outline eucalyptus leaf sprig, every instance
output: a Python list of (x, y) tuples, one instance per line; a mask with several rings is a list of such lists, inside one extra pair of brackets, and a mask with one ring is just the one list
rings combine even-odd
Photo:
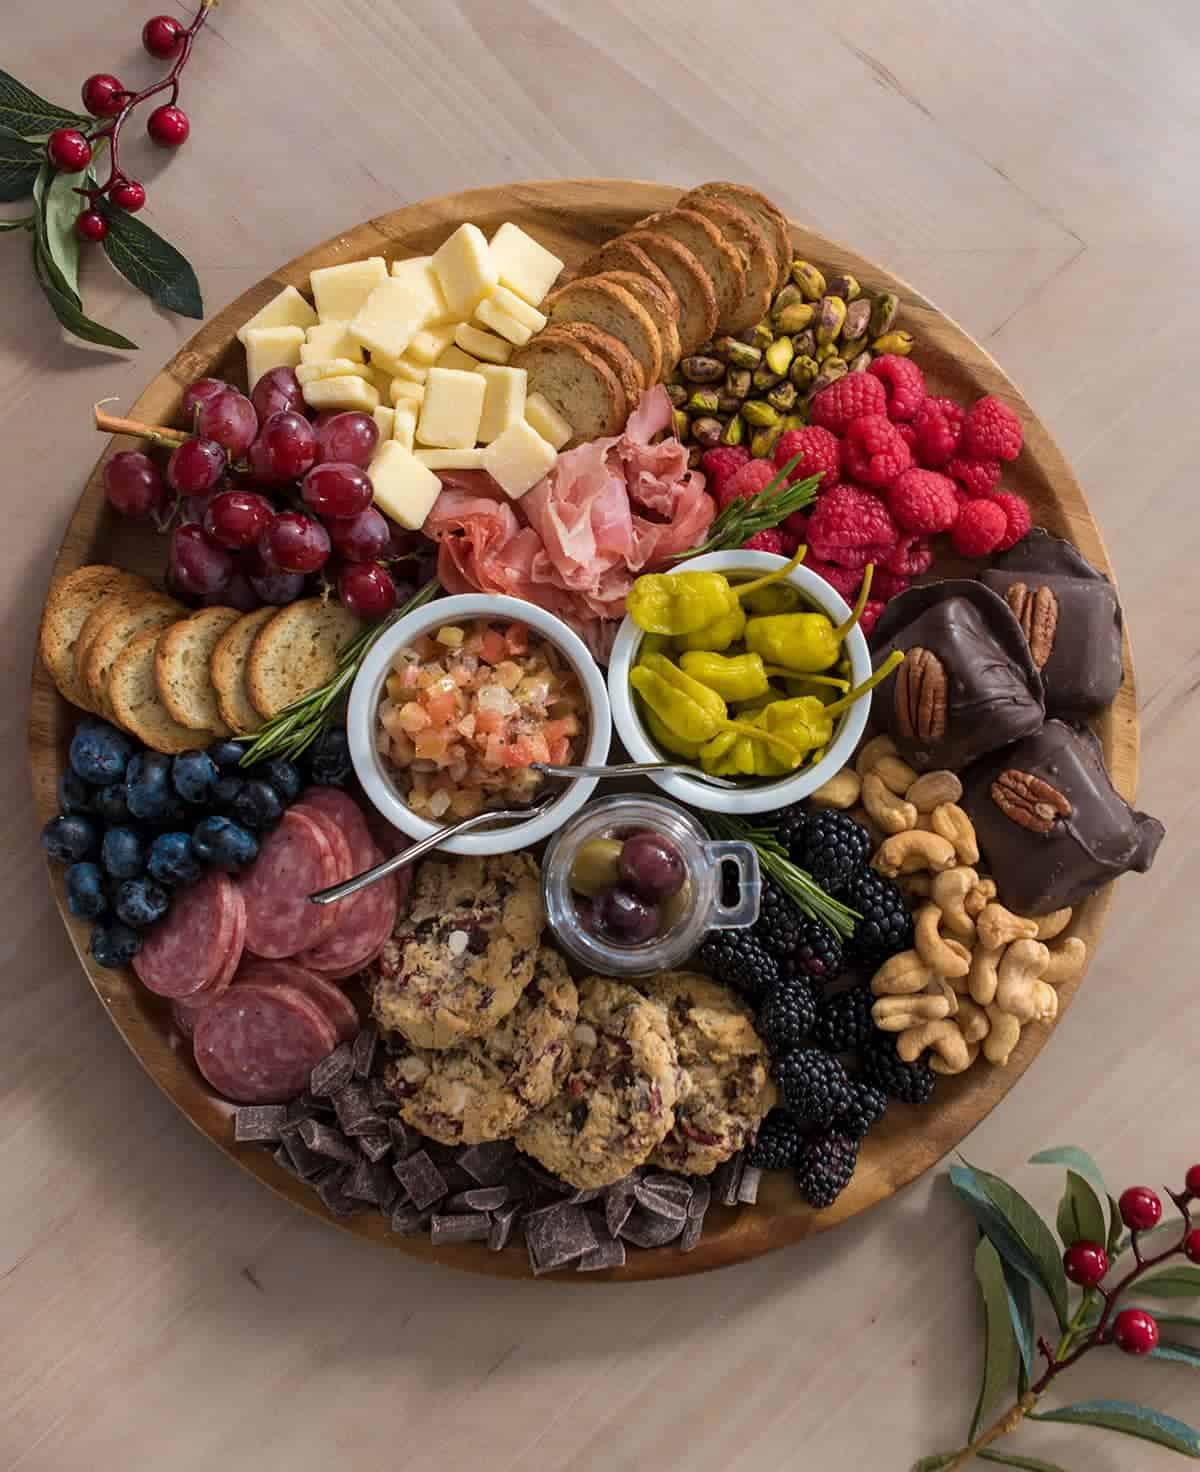
[(714, 837), (749, 842), (755, 847), (762, 868), (809, 918), (821, 920), (843, 939), (849, 938), (861, 916), (828, 894), (808, 872), (794, 863), (776, 836), (766, 828), (754, 826), (743, 819), (708, 812), (703, 820)]
[[(1056, 1216), (1057, 1235), (1024, 1196), (1002, 1179), (964, 1163), (950, 1167), (951, 1184), (973, 1214), (980, 1231), (973, 1264), (984, 1307), (985, 1339), (981, 1383), (965, 1446), (922, 1458), (912, 1472), (958, 1472), (976, 1459), (1033, 1472), (1065, 1472), (1059, 1465), (1026, 1454), (998, 1450), (994, 1445), (1028, 1420), (1102, 1428), (1145, 1440), (1200, 1461), (1200, 1431), (1178, 1419), (1129, 1400), (1094, 1399), (1046, 1410), (1036, 1409), (1056, 1378), (1094, 1351), (1108, 1348), (1200, 1370), (1200, 1342), (1164, 1338), (1161, 1329), (1200, 1332), (1200, 1316), (1151, 1312), (1126, 1303), (1128, 1294), (1136, 1300), (1200, 1299), (1200, 1228), (1192, 1217), (1192, 1204), (1200, 1200), (1200, 1163), (1189, 1168), (1182, 1191), (1166, 1190), (1182, 1222), (1163, 1224), (1161, 1198), (1146, 1186), (1132, 1186), (1114, 1199), (1090, 1154), (1070, 1145), (1039, 1152), (1030, 1163), (1066, 1166), (1066, 1183)], [(1057, 1325), (1052, 1339), (1037, 1331), (1037, 1311), (1044, 1306)], [(987, 1420), (1010, 1386), (1016, 1397), (1007, 1410), (992, 1422)], [(1160, 1272), (1152, 1271), (1172, 1259), (1186, 1259)], [(1080, 1291), (1073, 1303), (1070, 1284)]]
[(711, 524), (708, 535), (703, 543), (666, 560), (676, 561), (717, 551), (737, 549), (756, 533), (779, 526), (790, 515), (809, 506), (816, 498), (821, 479), (820, 473), (789, 485), (788, 478), (803, 457), (799, 452), (782, 467), (760, 492), (751, 498), (734, 500), (720, 512)]
[(432, 578), (389, 618), (363, 631), (340, 652), (333, 675), (325, 684), (297, 699), (264, 724), (250, 743), (242, 759), (242, 765), (249, 766), (270, 758), (295, 759), (312, 745), (341, 712), (342, 705), (367, 653), (383, 633), (397, 620), (434, 599), (442, 590), (438, 581)]

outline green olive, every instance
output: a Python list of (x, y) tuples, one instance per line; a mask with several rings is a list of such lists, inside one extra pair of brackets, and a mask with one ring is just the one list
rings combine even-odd
[(618, 884), (620, 879), (620, 860), (623, 844), (615, 839), (593, 838), (581, 845), (574, 856), (569, 875), (569, 884), (574, 891), (589, 897)]
[(687, 914), (692, 902), (691, 880), (686, 878), (679, 890), (660, 904), (660, 937), (671, 929)]

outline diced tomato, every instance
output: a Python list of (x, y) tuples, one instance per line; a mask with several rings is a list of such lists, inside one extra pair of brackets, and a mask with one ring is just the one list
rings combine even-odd
[(536, 731), (529, 737), (530, 753), (530, 761), (542, 763), (551, 761), (549, 745), (546, 735), (541, 731)]
[(502, 730), (505, 718), (498, 710), (478, 706), (475, 712), (475, 735), (494, 735)]
[(568, 738), (561, 737), (549, 742), (550, 762), (554, 764), (560, 764), (568, 762), (570, 758), (570, 743)]
[(505, 640), (507, 651), (510, 655), (523, 655), (528, 652), (529, 634), (528, 627), (521, 623), (515, 622), (508, 627), (505, 636)]
[(456, 728), (461, 735), (469, 739), (474, 736), (477, 728), (477, 717), (475, 713), (469, 713), (458, 722)]
[(498, 735), (491, 735), (487, 739), (481, 760), (485, 766), (497, 769), (505, 765), (506, 745), (502, 738)]
[(579, 721), (574, 715), (548, 721), (543, 728), (546, 739), (552, 742), (564, 737), (571, 737), (579, 734)]
[(440, 726), (448, 724), (453, 721), (457, 713), (457, 702), (455, 693), (442, 692), (429, 697), (425, 703), (425, 708), (431, 721), (436, 725)]
[(497, 665), (504, 659), (506, 648), (504, 636), (497, 630), (489, 628), (483, 635), (479, 652), (480, 658), (490, 665)]
[(412, 700), (399, 708), (399, 722), (402, 729), (411, 736), (423, 731), (431, 724), (429, 715), (421, 704)]
[(531, 752), (531, 744), (528, 737), (518, 737), (509, 743), (505, 750), (504, 763), (505, 767), (528, 767), (533, 758)]
[(417, 757), (440, 762), (445, 758), (447, 743), (445, 732), (437, 729), (430, 729), (419, 732), (414, 739), (414, 745)]

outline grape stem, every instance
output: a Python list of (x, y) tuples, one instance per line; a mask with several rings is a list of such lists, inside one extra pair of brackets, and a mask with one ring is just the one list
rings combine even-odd
[(143, 422), (109, 414), (100, 406), (107, 400), (94, 405), (95, 426), (98, 431), (111, 435), (124, 435), (143, 439), (157, 445), (173, 448), (183, 443), (191, 437), (190, 432), (168, 427), (151, 425)]

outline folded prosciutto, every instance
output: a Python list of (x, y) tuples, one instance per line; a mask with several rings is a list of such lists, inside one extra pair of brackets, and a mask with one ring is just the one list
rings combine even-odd
[(662, 385), (645, 392), (621, 436), (592, 441), (560, 455), (552, 471), (517, 502), (511, 502), (489, 475), (481, 471), (442, 472), (443, 489), (424, 525), (423, 533), (439, 544), (439, 579), (448, 592), (480, 591), (523, 598), (548, 609), (576, 628), (600, 657), (606, 654), (635, 576), (702, 541), (716, 511), (701, 473), (687, 468), (688, 449), (675, 438), (653, 439), (671, 425), (671, 405)]

